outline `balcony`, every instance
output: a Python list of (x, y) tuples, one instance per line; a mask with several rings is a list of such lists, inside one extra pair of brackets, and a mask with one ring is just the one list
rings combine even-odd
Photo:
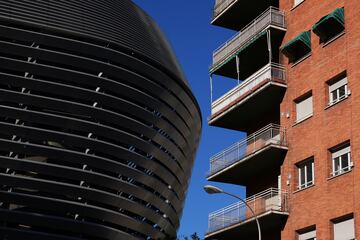
[(236, 55), (240, 58), (239, 70), (241, 80), (246, 78), (257, 70), (262, 66), (269, 62), (269, 50), (271, 47), (272, 53), (270, 58), (277, 59), (278, 49), (280, 45), (286, 29), (284, 12), (272, 7), (270, 7), (238, 33), (213, 52), (213, 63), (210, 68), (210, 73), (237, 79)]
[(266, 0), (268, 1), (260, 0), (255, 3), (254, 2), (242, 0), (216, 0), (213, 12), (213, 16), (211, 24), (218, 26), (227, 28), (239, 31), (241, 29), (253, 19), (266, 9), (271, 6), (278, 7), (278, 0)]
[[(209, 229), (204, 239), (215, 239), (219, 240), (236, 239), (257, 239), (257, 230), (254, 217), (244, 203), (238, 202), (210, 214), (209, 215)], [(263, 234), (265, 233), (270, 236), (276, 237), (279, 233), (288, 215), (288, 202), (287, 193), (274, 188), (270, 188), (246, 199), (247, 204), (252, 208), (260, 223)]]
[(211, 115), (209, 119), (209, 123), (211, 126), (215, 126), (248, 132), (250, 130), (259, 129), (259, 126), (263, 126), (271, 120), (279, 117), (278, 111), (283, 97), (287, 87), (285, 75), (285, 68), (279, 64), (271, 63), (265, 66), (221, 97), (213, 102), (211, 108)]
[(269, 171), (275, 172), (281, 165), (288, 149), (287, 144), (285, 128), (275, 124), (270, 124), (265, 127), (252, 134), (245, 139), (234, 144), (226, 149), (210, 158), (210, 170), (207, 180), (244, 185), (248, 185), (250, 183), (254, 176), (264, 176)]

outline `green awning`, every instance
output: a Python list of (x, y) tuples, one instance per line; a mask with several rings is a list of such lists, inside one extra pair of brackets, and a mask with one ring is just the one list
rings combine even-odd
[(263, 31), (254, 37), (248, 42), (235, 52), (227, 59), (220, 64), (215, 66), (214, 67), (214, 68), (210, 70), (210, 74), (212, 74), (224, 65), (231, 61), (232, 60), (238, 55), (245, 50), (256, 41), (263, 36), (267, 34), (267, 31)]
[(331, 13), (323, 17), (312, 27), (312, 31), (317, 35), (323, 40), (327, 40), (332, 37), (335, 36), (343, 31), (345, 26), (344, 12), (344, 8), (337, 8)]
[(280, 49), (287, 57), (291, 59), (295, 59), (301, 57), (300, 55), (306, 54), (306, 53), (311, 51), (311, 32), (309, 31), (305, 31), (300, 34), (281, 47)]
[(311, 38), (310, 31), (306, 31), (304, 32), (303, 32), (291, 40), (283, 46), (281, 47), (281, 51), (285, 51), (293, 46), (293, 45), (301, 43), (305, 44), (310, 50), (311, 48)]
[(325, 24), (330, 20), (334, 20), (340, 24), (340, 25), (344, 26), (345, 22), (344, 17), (344, 8), (337, 8), (331, 13), (321, 18), (312, 28), (313, 32), (319, 35), (319, 30), (321, 30), (321, 25), (322, 27), (324, 23)]

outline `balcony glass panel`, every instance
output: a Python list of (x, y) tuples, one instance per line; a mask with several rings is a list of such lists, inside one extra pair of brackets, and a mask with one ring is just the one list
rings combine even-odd
[(245, 96), (246, 96), (257, 88), (261, 85), (265, 84), (267, 82), (276, 82), (286, 84), (285, 75), (285, 70), (284, 66), (274, 63), (270, 63), (245, 80), (243, 82), (232, 89), (224, 95), (212, 103), (211, 116), (212, 118), (222, 112), (239, 101)]
[(274, 144), (282, 146), (287, 146), (286, 137), (286, 132), (285, 128), (280, 126), (276, 124), (269, 124), (269, 125), (250, 135), (245, 139), (236, 143), (219, 153), (210, 158), (210, 171), (209, 176), (231, 165), (236, 162), (240, 161), (244, 158), (257, 151), (264, 148), (270, 144)]
[[(208, 233), (214, 232), (225, 228), (245, 221), (253, 218), (253, 214), (251, 212), (244, 203), (240, 201), (217, 211), (209, 214), (209, 224)], [(271, 188), (250, 197), (245, 200), (248, 205), (252, 208), (256, 216), (263, 214), (270, 211), (274, 211), (286, 213), (288, 212), (288, 204), (287, 193), (278, 189)]]
[(242, 30), (218, 48), (213, 52), (213, 63), (210, 69), (211, 73), (215, 71), (224, 64), (231, 58), (236, 56), (240, 52), (261, 36), (262, 32), (269, 26), (275, 26), (285, 30), (285, 17), (283, 12), (276, 8), (270, 7), (253, 21), (242, 29)]

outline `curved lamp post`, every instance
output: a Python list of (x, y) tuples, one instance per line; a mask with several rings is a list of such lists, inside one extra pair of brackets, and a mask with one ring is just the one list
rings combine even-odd
[(236, 195), (226, 192), (219, 188), (211, 185), (205, 185), (204, 188), (205, 192), (206, 192), (209, 194), (213, 194), (222, 193), (233, 197), (238, 199), (242, 202), (248, 207), (252, 214), (257, 224), (258, 232), (258, 239), (261, 240), (261, 230), (260, 226), (259, 221), (253, 210), (247, 203), (247, 202), (240, 197)]

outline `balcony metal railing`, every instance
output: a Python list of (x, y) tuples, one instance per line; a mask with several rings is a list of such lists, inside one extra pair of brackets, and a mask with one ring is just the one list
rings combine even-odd
[(280, 27), (285, 29), (285, 17), (284, 12), (274, 7), (270, 7), (264, 12), (260, 15), (252, 22), (246, 26), (238, 33), (218, 48), (213, 52), (213, 64), (210, 69), (216, 68), (219, 64), (223, 62), (229, 57), (233, 55), (239, 49), (255, 36), (266, 28), (266, 27), (271, 25)]
[[(246, 199), (247, 204), (251, 207), (257, 216), (270, 211), (275, 211), (287, 213), (288, 211), (288, 202), (287, 193), (275, 188), (271, 188), (250, 197)], [(224, 208), (209, 214), (208, 233), (216, 231), (247, 220), (253, 218), (253, 216), (251, 212), (246, 206), (243, 202), (238, 202)]]
[(220, 112), (227, 107), (237, 101), (243, 96), (252, 91), (259, 86), (267, 81), (274, 81), (286, 84), (285, 73), (285, 67), (281, 65), (274, 63), (269, 63), (238, 85), (229, 91), (224, 95), (212, 103), (211, 115), (214, 115)]
[(213, 19), (214, 19), (221, 13), (229, 6), (234, 2), (239, 1), (237, 0), (216, 0), (213, 14)]
[(286, 128), (276, 124), (270, 124), (250, 135), (246, 138), (232, 145), (219, 153), (218, 153), (210, 158), (210, 169), (209, 176), (223, 169), (253, 153), (271, 144), (274, 144), (282, 146), (287, 146), (286, 135)]

